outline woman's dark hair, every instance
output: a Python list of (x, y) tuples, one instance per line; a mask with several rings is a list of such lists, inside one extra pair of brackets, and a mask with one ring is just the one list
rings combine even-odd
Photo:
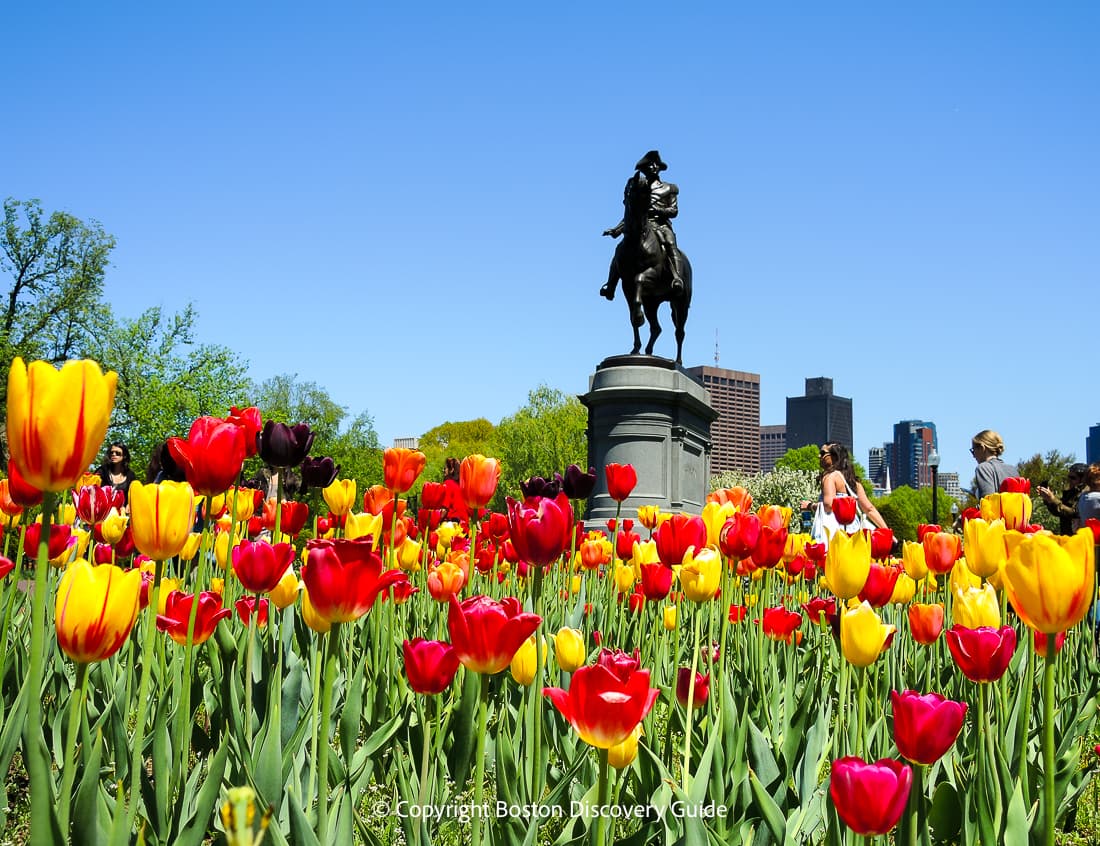
[(452, 480), (456, 482), (460, 482), (460, 463), (458, 459), (453, 457), (446, 457), (445, 462), (444, 474), (443, 476), (444, 480)]
[(834, 471), (841, 471), (848, 486), (854, 494), (858, 481), (847, 448), (842, 444), (830, 443), (822, 446), (820, 451), (829, 453), (832, 460), (830, 467), (819, 474), (819, 483), (825, 476)]
[(109, 454), (111, 450), (117, 448), (121, 450), (122, 454), (122, 466), (127, 469), (129, 469), (131, 459), (131, 455), (126, 445), (119, 442), (114, 442), (109, 444), (105, 458), (104, 465), (109, 465), (110, 463)]
[(186, 481), (185, 471), (179, 467), (171, 454), (166, 441), (162, 441), (153, 450), (146, 472), (146, 483), (152, 483), (165, 480), (178, 481)]

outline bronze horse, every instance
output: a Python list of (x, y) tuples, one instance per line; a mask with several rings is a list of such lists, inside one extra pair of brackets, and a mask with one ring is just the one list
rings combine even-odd
[(622, 241), (617, 246), (610, 267), (607, 282), (599, 292), (609, 300), (613, 300), (618, 280), (622, 280), (623, 292), (628, 304), (634, 335), (634, 344), (631, 354), (639, 354), (641, 347), (639, 328), (648, 320), (651, 336), (645, 348), (646, 355), (653, 355), (654, 344), (661, 331), (657, 312), (661, 303), (669, 302), (677, 341), (676, 364), (681, 366), (684, 331), (692, 295), (692, 268), (685, 254), (680, 250), (683, 284), (682, 289), (673, 289), (671, 271), (648, 215), (650, 204), (650, 184), (643, 173), (637, 173), (631, 179), (626, 198)]

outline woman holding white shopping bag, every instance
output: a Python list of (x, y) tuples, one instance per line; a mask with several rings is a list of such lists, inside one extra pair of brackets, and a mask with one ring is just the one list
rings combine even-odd
[(819, 451), (821, 498), (817, 505), (811, 531), (814, 541), (827, 544), (830, 536), (836, 531), (841, 530), (850, 533), (866, 528), (887, 528), (886, 524), (857, 479), (846, 446), (839, 444), (831, 443), (823, 445)]

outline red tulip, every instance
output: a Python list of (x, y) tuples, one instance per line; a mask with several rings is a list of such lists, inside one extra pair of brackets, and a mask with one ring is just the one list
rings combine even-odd
[[(710, 676), (696, 671), (694, 675), (695, 681), (692, 693), (692, 711), (704, 706), (709, 696), (709, 690)], [(676, 697), (681, 707), (687, 708), (689, 690), (692, 676), (691, 669), (687, 667), (680, 667), (677, 674)]]
[(637, 660), (629, 658), (620, 652), (613, 653), (606, 649), (601, 651), (597, 664), (579, 668), (572, 676), (568, 692), (559, 688), (547, 688), (543, 691), (562, 715), (573, 727), (584, 742), (601, 749), (607, 749), (625, 741), (653, 707), (660, 691), (649, 686), (650, 674), (648, 670), (637, 669)]
[[(293, 501), (285, 501), (281, 503), (280, 533), (295, 537), (302, 531), (309, 516), (309, 508), (306, 503)], [(276, 500), (272, 498), (265, 501), (262, 512), (261, 527), (274, 532), (275, 520), (275, 508)]]
[[(182, 645), (186, 645), (194, 596), (175, 589), (165, 598), (165, 614), (157, 616), (156, 623), (159, 630), (165, 632), (176, 642)], [(232, 614), (231, 609), (223, 608), (221, 595), (210, 591), (204, 591), (199, 594), (193, 633), (192, 645), (203, 644), (213, 633), (218, 622)]]
[(445, 503), (446, 489), (442, 483), (426, 482), (421, 489), (420, 502), (421, 509), (435, 510), (443, 508)]
[(729, 606), (728, 619), (731, 624), (736, 624), (742, 622), (746, 617), (748, 609), (746, 605), (732, 604)]
[(405, 577), (399, 569), (383, 570), (382, 558), (372, 550), (372, 540), (315, 540), (307, 542), (308, 555), (306, 564), (302, 567), (302, 579), (308, 591), (311, 604), (320, 616), (329, 622), (350, 622), (369, 612), (380, 592)]
[(911, 635), (915, 642), (925, 645), (930, 645), (936, 642), (942, 633), (944, 624), (944, 606), (940, 604), (924, 604), (914, 603), (909, 606), (908, 613)]
[(641, 575), (641, 591), (648, 600), (652, 601), (664, 599), (670, 593), (673, 573), (671, 568), (661, 564), (643, 564), (639, 567)]
[(633, 545), (641, 540), (640, 536), (632, 531), (627, 525), (628, 523), (632, 524), (632, 521), (623, 521), (623, 527), (616, 537), (616, 555), (621, 559), (626, 560), (630, 559), (633, 553)]
[(271, 544), (265, 541), (255, 541), (243, 540), (232, 551), (232, 561), (233, 569), (245, 590), (254, 593), (268, 593), (276, 587), (295, 557), (295, 551), (292, 545), (288, 543)]
[(1092, 531), (1094, 537), (1094, 541), (1098, 544), (1100, 544), (1100, 518), (1093, 517), (1086, 520), (1086, 527)]
[(922, 539), (925, 555), (925, 560), (928, 570), (937, 574), (944, 574), (950, 572), (955, 562), (962, 554), (961, 536), (942, 532), (927, 532)]
[(1013, 656), (1017, 643), (1016, 632), (1011, 626), (1004, 626), (999, 629), (988, 627), (971, 629), (955, 625), (945, 633), (951, 655), (965, 676), (975, 682), (991, 682), (999, 680), (1006, 670)]
[(78, 517), (87, 524), (94, 524), (104, 519), (112, 508), (121, 509), (125, 502), (126, 496), (124, 491), (115, 489), (109, 486), (84, 486), (72, 492), (72, 498)]
[(819, 565), (823, 563), (827, 556), (827, 548), (825, 544), (821, 543), (807, 543), (803, 548), (803, 552), (808, 559)]
[(544, 566), (558, 559), (569, 546), (573, 532), (573, 513), (569, 498), (562, 491), (553, 499), (542, 497), (532, 497), (519, 502), (507, 497), (509, 535), (520, 557), (532, 565)]
[(833, 514), (838, 524), (845, 526), (853, 522), (856, 518), (857, 506), (857, 502), (855, 497), (847, 496), (834, 496), (831, 507)]
[(653, 537), (659, 559), (665, 565), (669, 567), (681, 565), (690, 547), (697, 552), (706, 547), (707, 539), (706, 525), (701, 517), (682, 514), (676, 514), (661, 523), (654, 533)]
[(1022, 477), (1008, 477), (1003, 480), (999, 488), (999, 493), (1020, 493), (1030, 495), (1031, 491), (1031, 481)]
[(788, 530), (785, 526), (777, 529), (762, 524), (757, 543), (752, 552), (752, 559), (759, 568), (767, 568), (775, 566), (782, 558), (788, 536)]
[(213, 497), (225, 492), (238, 477), (247, 453), (244, 428), (220, 418), (210, 417), (200, 417), (192, 423), (187, 439), (170, 437), (167, 442), (170, 454), (184, 472), (187, 480), (197, 494)]
[(8, 467), (8, 494), (13, 503), (21, 509), (34, 507), (43, 503), (43, 491), (35, 487), (25, 480), (13, 461), (9, 458)]
[(942, 532), (942, 527), (938, 524), (918, 524), (917, 531), (917, 542), (923, 542), (924, 535), (931, 533), (935, 533)]
[(802, 616), (796, 612), (790, 611), (781, 605), (764, 609), (761, 625), (765, 635), (772, 639), (787, 643), (791, 642), (802, 621)]
[(15, 565), (13, 561), (4, 556), (0, 556), (0, 580), (14, 569)]
[(893, 549), (894, 539), (894, 534), (892, 529), (886, 528), (875, 528), (871, 533), (871, 554), (873, 559), (878, 560), (883, 560), (889, 557)]
[(418, 637), (403, 642), (403, 649), (406, 674), (410, 688), (418, 693), (429, 695), (439, 694), (450, 685), (460, 664), (457, 653), (451, 645), (443, 642), (426, 640)]
[(858, 596), (861, 601), (867, 601), (873, 606), (879, 608), (889, 603), (901, 572), (900, 568), (871, 563), (868, 578)]
[(260, 410), (254, 406), (242, 408), (231, 406), (230, 413), (225, 419), (227, 423), (236, 425), (243, 429), (246, 452), (246, 457), (254, 457), (257, 453), (257, 438), (263, 427), (263, 423)]
[(243, 624), (248, 625), (252, 615), (256, 613), (256, 628), (262, 628), (268, 624), (269, 601), (266, 597), (262, 597), (257, 600), (257, 596), (244, 596), (236, 601), (235, 606), (238, 615)]
[[(1037, 630), (1032, 630), (1033, 638), (1033, 648), (1036, 654), (1045, 659), (1047, 654), (1047, 648), (1049, 635)], [(1066, 633), (1062, 631), (1055, 636), (1055, 653), (1061, 652), (1064, 644)]]
[(850, 756), (832, 762), (829, 793), (839, 816), (848, 827), (860, 835), (885, 834), (897, 824), (906, 806), (912, 780), (912, 769), (898, 760), (882, 759), (868, 764), (858, 757)]
[(609, 496), (617, 502), (621, 503), (631, 494), (637, 484), (637, 476), (635, 468), (630, 464), (622, 465), (615, 463), (610, 463), (605, 466), (605, 474)]
[(760, 536), (762, 523), (756, 514), (737, 512), (724, 524), (719, 535), (719, 545), (721, 550), (728, 558), (744, 559), (751, 556)]
[(960, 515), (964, 524), (968, 520), (981, 518), (981, 509), (978, 507), (970, 507), (963, 510)]
[(956, 740), (961, 730), (967, 710), (967, 703), (949, 700), (937, 693), (930, 693), (923, 696), (912, 690), (901, 692), (891, 691), (894, 722), (894, 736), (900, 755), (913, 763), (930, 765), (939, 760)]
[(523, 612), (521, 602), (515, 596), (508, 596), (499, 601), (483, 596), (470, 597), (461, 603), (452, 595), (448, 620), (448, 629), (460, 662), (470, 671), (492, 675), (507, 667), (518, 650), (540, 625), (542, 619), (537, 615)]
[[(48, 559), (54, 559), (61, 555), (70, 544), (72, 536), (72, 527), (68, 525), (51, 524), (49, 528), (48, 549)], [(34, 558), (37, 554), (41, 539), (42, 523), (30, 523), (26, 528), (24, 539), (24, 553), (29, 557)]]
[(821, 625), (827, 625), (837, 617), (837, 607), (835, 597), (824, 598), (816, 597), (803, 604), (802, 606), (811, 622)]

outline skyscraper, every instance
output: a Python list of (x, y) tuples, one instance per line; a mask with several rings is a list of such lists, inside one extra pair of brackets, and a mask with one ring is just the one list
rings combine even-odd
[(891, 458), (891, 478), (895, 486), (908, 486), (916, 489), (931, 486), (931, 471), (927, 462), (928, 457), (938, 446), (935, 424), (927, 421), (905, 420), (895, 424), (893, 446)]
[(686, 373), (706, 388), (710, 395), (712, 408), (720, 415), (711, 425), (711, 473), (715, 474), (734, 469), (753, 474), (760, 471), (760, 374), (704, 366), (684, 369)]
[(761, 425), (760, 430), (760, 471), (767, 473), (774, 469), (776, 461), (787, 452), (786, 441), (786, 425)]
[(853, 450), (852, 399), (833, 395), (833, 379), (824, 377), (805, 378), (805, 397), (786, 397), (786, 445), (788, 450), (810, 445), (821, 445), (827, 443), (839, 443), (847, 447), (850, 454)]
[(867, 470), (868, 478), (876, 488), (885, 487), (887, 471), (886, 447), (871, 447), (868, 452), (868, 461)]
[(1089, 428), (1089, 433), (1086, 439), (1086, 462), (1090, 464), (1100, 463), (1100, 423)]

